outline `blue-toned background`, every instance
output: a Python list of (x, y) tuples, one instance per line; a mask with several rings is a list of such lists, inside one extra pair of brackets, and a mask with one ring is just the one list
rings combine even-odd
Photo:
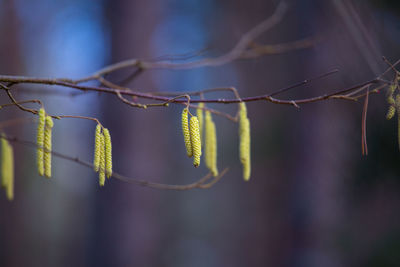
[[(10, 203), (0, 192), (0, 266), (241, 266), (398, 266), (400, 259), (400, 154), (397, 142), (397, 120), (385, 121), (386, 98), (383, 92), (370, 97), (367, 125), (368, 157), (361, 156), (361, 115), (363, 102), (329, 101), (304, 105), (300, 109), (263, 102), (248, 103), (248, 109), (252, 127), (252, 179), (247, 183), (242, 181), (238, 149), (237, 125), (221, 117), (214, 117), (217, 126), (219, 168), (230, 167), (229, 173), (211, 189), (179, 192), (150, 189), (115, 180), (107, 180), (104, 188), (99, 188), (97, 177), (92, 170), (59, 158), (53, 158), (53, 179), (45, 179), (36, 173), (35, 150), (15, 143), (16, 165), (15, 200)], [(130, 58), (151, 60), (164, 59), (182, 62), (217, 56), (229, 51), (243, 34), (272, 14), (279, 1), (154, 0), (144, 1), (78, 0), (58, 1), (0, 0), (0, 74), (46, 77), (78, 78), (88, 75), (106, 65)], [(311, 48), (235, 62), (226, 65), (185, 70), (152, 70), (144, 72), (127, 85), (141, 92), (191, 91), (224, 86), (235, 86), (242, 96), (261, 95), (337, 68), (339, 73), (280, 95), (284, 99), (309, 97), (329, 92), (374, 78), (387, 67), (381, 59), (383, 55), (393, 62), (400, 58), (400, 8), (397, 1), (289, 0), (289, 8), (282, 22), (256, 40), (261, 44), (277, 44), (320, 35), (322, 40)], [(181, 106), (171, 104), (169, 108), (136, 109), (124, 104), (115, 96), (90, 92), (82, 94), (67, 88), (31, 85), (21, 87), (15, 97), (21, 99), (40, 98), (50, 114), (96, 116), (112, 133), (114, 170), (130, 177), (168, 184), (190, 184), (208, 172), (204, 166), (194, 169), (186, 156), (180, 129)], [(95, 123), (84, 120), (63, 119), (55, 122), (53, 146), (56, 151), (88, 161), (92, 159)], [(1, 130), (25, 140), (35, 140), (36, 121), (28, 121)], [(0, 109), (0, 121), (33, 117), (15, 108)], [(121, 81), (130, 71), (122, 71), (108, 76), (111, 81)], [(232, 114), (237, 110), (234, 105), (209, 105)], [(233, 97), (228, 93), (212, 93), (210, 97)], [(0, 92), (1, 104), (9, 100)]]

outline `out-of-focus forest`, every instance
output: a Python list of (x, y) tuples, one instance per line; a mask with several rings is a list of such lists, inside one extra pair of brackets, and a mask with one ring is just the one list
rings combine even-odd
[[(252, 177), (244, 183), (238, 153), (237, 125), (222, 117), (214, 116), (218, 135), (218, 163), (220, 170), (229, 165), (230, 171), (210, 189), (182, 191), (156, 190), (111, 179), (101, 189), (95, 172), (76, 163), (55, 157), (53, 161), (53, 178), (46, 179), (37, 175), (35, 148), (13, 143), (15, 154), (15, 200), (9, 203), (2, 190), (0, 197), (0, 266), (325, 266), (399, 266), (400, 257), (400, 155), (397, 137), (397, 118), (387, 122), (385, 115), (387, 110), (386, 93), (370, 95), (367, 117), (368, 156), (361, 155), (361, 119), (364, 102), (332, 100), (300, 105), (300, 109), (287, 105), (278, 105), (263, 101), (247, 103), (252, 129)], [(154, 60), (164, 56), (190, 55), (176, 60), (187, 61), (224, 54), (232, 48), (244, 33), (271, 15), (280, 1), (267, 0), (165, 0), (134, 1), (122, 0), (79, 0), (57, 1), (0, 0), (0, 74), (46, 77), (80, 78), (112, 63), (131, 58)], [(265, 94), (333, 69), (340, 72), (282, 94), (282, 98), (301, 98), (324, 94), (375, 78), (388, 67), (382, 56), (393, 62), (400, 59), (400, 2), (395, 0), (345, 1), (288, 0), (288, 9), (282, 21), (256, 40), (263, 44), (277, 44), (318, 36), (318, 41), (312, 47), (237, 61), (222, 66), (179, 70), (149, 70), (136, 77), (128, 86), (144, 92), (193, 91), (224, 86), (235, 86), (243, 97)], [(113, 140), (113, 169), (130, 177), (168, 184), (189, 184), (207, 173), (205, 166), (195, 169), (186, 155), (180, 125), (181, 104), (143, 110), (125, 105), (114, 95), (91, 92), (71, 96), (72, 89), (39, 85), (25, 85), (14, 95), (19, 99), (40, 98), (49, 113), (97, 117), (110, 130)], [(92, 161), (95, 124), (85, 120), (64, 119), (54, 122), (53, 150)], [(36, 120), (27, 121), (0, 129), (7, 134), (35, 142)], [(0, 121), (34, 117), (14, 107), (0, 109)], [(213, 104), (209, 106), (234, 114), (238, 106)], [(110, 80), (122, 80), (128, 72), (111, 74)], [(5, 93), (0, 92), (0, 104), (9, 102)], [(214, 98), (226, 97), (227, 93), (213, 93)]]

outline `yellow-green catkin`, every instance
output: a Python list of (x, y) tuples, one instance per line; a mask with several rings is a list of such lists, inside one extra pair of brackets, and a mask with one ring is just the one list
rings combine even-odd
[(105, 142), (104, 138), (105, 139), (103, 134), (101, 134), (99, 139), (100, 143), (100, 149), (99, 154), (100, 152), (99, 172), (99, 184), (100, 186), (104, 186), (105, 182)]
[(7, 180), (8, 180), (8, 183), (6, 189), (6, 195), (8, 200), (11, 201), (14, 199), (14, 155), (12, 146), (7, 142), (7, 150), (8, 160), (8, 174), (9, 176)]
[(9, 175), (8, 173), (8, 169), (9, 163), (8, 164), (9, 159), (8, 150), (8, 143), (7, 139), (1, 138), (1, 186), (5, 188), (7, 187)]
[(396, 90), (397, 86), (397, 82), (395, 82), (390, 85), (387, 93), (388, 97), (387, 99), (389, 104), (394, 105), (395, 103), (395, 99), (393, 97), (394, 93)]
[(240, 102), (239, 105), (239, 114), (240, 118), (248, 117), (247, 116), (247, 108), (245, 103), (244, 102)]
[(7, 174), (7, 169), (8, 163), (7, 165), (8, 158), (7, 151), (8, 153), (7, 147), (8, 143), (6, 139), (2, 138), (1, 139), (1, 185), (2, 187), (6, 187), (8, 182), (7, 183), (7, 178), (9, 177)]
[(204, 144), (205, 148), (205, 158), (204, 158), (206, 166), (210, 171), (211, 169), (211, 134), (212, 134), (211, 130), (212, 126), (211, 127), (212, 121), (211, 115), (209, 111), (206, 111), (205, 114), (205, 140)]
[(188, 109), (186, 108), (184, 108), (182, 112), (181, 123), (182, 125), (182, 129), (185, 145), (188, 158), (193, 156), (192, 144), (191, 143), (189, 127), (188, 120)]
[(247, 117), (247, 110), (246, 106), (244, 102), (240, 102), (239, 119), (239, 133), (240, 143), (239, 148), (240, 160), (242, 164), (243, 168), (243, 177), (246, 182), (250, 179), (251, 171), (251, 163), (250, 156), (251, 154), (250, 149), (251, 145), (250, 140), (250, 122), (248, 118)]
[(217, 146), (216, 129), (215, 124), (212, 119), (210, 111), (206, 111), (205, 120), (205, 162), (208, 169), (210, 170), (214, 177), (218, 175), (217, 160)]
[(1, 164), (2, 186), (5, 188), (7, 199), (11, 201), (14, 197), (14, 162), (13, 149), (6, 139), (2, 138), (1, 145), (2, 145), (1, 156)]
[(250, 149), (251, 145), (250, 130), (250, 122), (248, 118), (245, 118), (243, 128), (242, 139), (240, 144), (240, 148), (241, 160), (243, 167), (243, 177), (246, 182), (250, 179), (251, 170)]
[(99, 170), (100, 165), (101, 149), (100, 139), (102, 135), (102, 131), (101, 133), (102, 128), (100, 124), (97, 124), (95, 132), (95, 142), (94, 159), (93, 161), (94, 169), (97, 173)]
[(199, 103), (197, 110), (197, 114), (196, 114), (198, 118), (199, 124), (200, 134), (200, 138), (203, 144), (204, 137), (203, 133), (204, 123), (204, 118), (203, 113), (204, 103)]
[(51, 154), (52, 148), (52, 129), (54, 125), (53, 121), (51, 117), (47, 115), (45, 119), (45, 123), (44, 142), (44, 173), (47, 178), (51, 178), (52, 168), (52, 158)]
[(193, 163), (196, 168), (200, 165), (201, 149), (201, 143), (199, 126), (199, 122), (197, 117), (196, 116), (192, 116), (190, 120), (190, 135), (191, 145), (193, 152)]
[(392, 119), (395, 114), (396, 110), (395, 106), (394, 105), (390, 105), (387, 112), (386, 117), (387, 121), (388, 120)]
[(245, 128), (246, 123), (245, 122), (247, 118), (247, 110), (246, 106), (244, 102), (241, 102), (239, 105), (239, 129), (240, 147), (240, 158), (242, 162), (242, 150), (241, 150), (243, 139), (244, 141), (243, 134), (244, 133), (246, 126)]
[(395, 104), (395, 100), (393, 96), (394, 95), (390, 95), (387, 97), (387, 101), (389, 105), (394, 105)]
[(43, 176), (44, 174), (44, 149), (43, 151), (44, 143), (44, 139), (45, 119), (45, 115), (46, 117), (45, 111), (42, 107), (39, 111), (39, 117), (37, 131), (37, 144), (38, 148), (37, 149), (37, 163), (38, 171), (39, 175)]
[(110, 178), (112, 175), (112, 150), (111, 137), (108, 129), (105, 128), (103, 132), (104, 133), (105, 151), (105, 169), (107, 178)]

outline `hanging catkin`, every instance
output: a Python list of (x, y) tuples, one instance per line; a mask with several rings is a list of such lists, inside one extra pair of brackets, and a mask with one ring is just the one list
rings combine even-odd
[(245, 118), (243, 124), (242, 141), (241, 139), (240, 150), (241, 162), (243, 166), (243, 177), (246, 182), (250, 179), (251, 170), (250, 151), (250, 123), (248, 118)]
[(205, 156), (204, 158), (206, 166), (210, 171), (211, 169), (211, 133), (212, 135), (211, 128), (212, 120), (211, 115), (209, 111), (206, 111), (205, 114), (205, 145), (204, 143), (205, 149)]
[(391, 105), (390, 105), (387, 112), (386, 117), (386, 119), (390, 120), (391, 119), (392, 119), (395, 114), (396, 110), (395, 106)]
[(198, 120), (196, 116), (192, 116), (190, 120), (190, 135), (191, 145), (193, 152), (193, 163), (196, 168), (200, 165), (201, 149), (201, 141), (200, 137), (199, 124)]
[(104, 138), (105, 139), (103, 134), (101, 134), (99, 139), (100, 143), (100, 149), (99, 154), (100, 152), (99, 172), (99, 184), (100, 186), (104, 186), (105, 182), (105, 142)]
[(397, 111), (398, 125), (398, 140), (399, 150), (400, 148), (400, 94), (397, 94), (395, 100), (395, 106)]
[(14, 163), (13, 148), (5, 138), (1, 138), (1, 171), (2, 181), (1, 185), (5, 188), (7, 199), (11, 201), (14, 197)]
[(44, 174), (44, 149), (43, 151), (44, 143), (44, 139), (45, 119), (45, 111), (42, 107), (39, 111), (39, 117), (37, 131), (37, 147), (38, 145), (37, 152), (37, 163), (38, 171), (39, 175), (43, 176)]
[(212, 119), (211, 113), (208, 111), (206, 111), (205, 120), (205, 162), (208, 169), (212, 172), (213, 176), (217, 176), (218, 174), (217, 163), (217, 148), (216, 129), (215, 124)]
[(110, 178), (112, 175), (112, 150), (111, 137), (108, 129), (106, 127), (103, 132), (104, 133), (105, 149), (105, 169), (107, 178)]
[(102, 128), (100, 124), (97, 124), (95, 132), (95, 142), (94, 159), (93, 161), (94, 169), (97, 173), (99, 171), (100, 163), (101, 149), (100, 138), (102, 135), (101, 128), (102, 130)]
[(203, 133), (204, 123), (204, 118), (203, 113), (204, 103), (199, 103), (197, 110), (197, 115), (199, 123), (200, 134), (200, 138), (203, 144), (204, 137)]
[(7, 172), (7, 163), (8, 159), (7, 152), (7, 140), (3, 138), (1, 138), (1, 185), (2, 187), (6, 187), (8, 182), (7, 181), (8, 177)]
[(188, 109), (186, 108), (184, 108), (182, 112), (182, 116), (181, 119), (183, 135), (186, 149), (188, 158), (193, 156), (192, 144), (191, 143), (189, 128), (188, 121)]
[(395, 104), (395, 100), (393, 96), (396, 90), (397, 86), (397, 81), (394, 82), (390, 85), (388, 90), (387, 93), (387, 98), (388, 104), (393, 105)]
[(243, 177), (245, 181), (249, 181), (251, 172), (250, 149), (250, 123), (248, 118), (247, 117), (247, 110), (246, 106), (244, 102), (241, 102), (239, 106), (240, 107), (239, 114), (239, 133), (240, 143), (239, 148), (240, 160), (242, 164), (243, 168)]
[(6, 189), (6, 195), (9, 201), (12, 201), (14, 198), (14, 155), (12, 146), (7, 142), (7, 146), (8, 164), (7, 170), (8, 168), (8, 183)]
[(52, 158), (51, 154), (52, 148), (52, 129), (54, 125), (53, 121), (51, 117), (47, 115), (45, 119), (45, 123), (44, 142), (44, 173), (47, 178), (51, 178), (52, 168)]

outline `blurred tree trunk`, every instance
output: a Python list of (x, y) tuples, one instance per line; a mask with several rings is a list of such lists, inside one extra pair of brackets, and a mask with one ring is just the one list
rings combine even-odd
[[(98, 206), (96, 218), (97, 229), (101, 236), (96, 236), (93, 253), (100, 255), (93, 265), (132, 266), (156, 266), (159, 237), (159, 223), (157, 209), (159, 193), (143, 188), (113, 180), (106, 180), (106, 186), (101, 189), (102, 193), (98, 194)], [(162, 169), (164, 155), (168, 154), (160, 143), (161, 137), (158, 133), (163, 127), (162, 112), (152, 109), (146, 111), (135, 109), (123, 104), (112, 95), (106, 95), (102, 104), (103, 115), (102, 121), (106, 127), (110, 128), (113, 141), (113, 153), (118, 161), (114, 161), (114, 168), (125, 175), (139, 179), (158, 179), (163, 176)], [(153, 29), (157, 22), (157, 17), (152, 15), (157, 11), (158, 1), (123, 1), (108, 1), (108, 18), (111, 24), (112, 54), (112, 63), (130, 58), (141, 58), (152, 57), (148, 43)], [(151, 80), (146, 75), (146, 79), (140, 79), (140, 88), (153, 88)], [(121, 80), (130, 73), (111, 75), (110, 80)], [(136, 79), (132, 85), (137, 86)]]

